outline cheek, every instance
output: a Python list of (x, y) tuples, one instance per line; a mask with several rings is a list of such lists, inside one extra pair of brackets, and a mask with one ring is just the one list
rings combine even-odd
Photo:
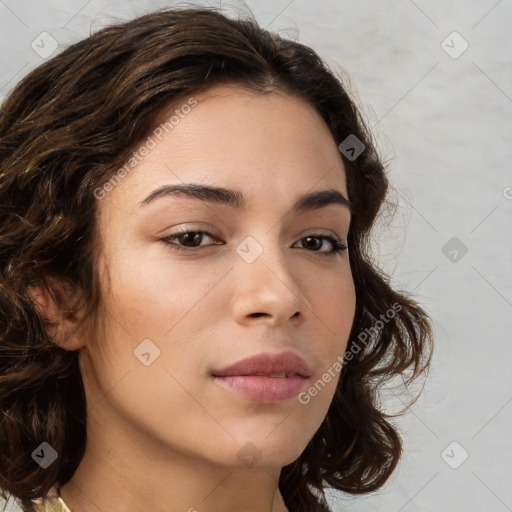
[[(187, 400), (179, 400), (181, 389), (165, 370), (176, 375), (180, 382), (185, 382), (198, 373), (198, 361), (204, 360), (205, 346), (200, 341), (208, 336), (208, 332), (226, 313), (226, 303), (220, 295), (223, 288), (218, 286), (225, 272), (217, 272), (211, 268), (201, 272), (177, 263), (172, 265), (160, 258), (133, 258), (119, 258), (109, 270), (110, 276), (102, 282), (109, 282), (108, 292), (105, 297), (100, 320), (101, 331), (97, 338), (103, 342), (95, 344), (93, 357), (104, 389), (109, 389), (129, 370), (132, 379), (142, 371), (140, 383), (150, 374), (154, 380), (154, 372), (159, 372), (159, 383), (153, 380), (156, 390), (165, 385), (181, 408)], [(146, 369), (143, 359), (153, 361)], [(152, 398), (157, 399), (157, 394), (151, 393)]]
[(337, 276), (331, 275), (325, 279), (316, 281), (310, 286), (311, 308), (311, 314), (323, 334), (323, 339), (328, 341), (325, 346), (332, 359), (341, 351), (348, 342), (348, 337), (350, 333), (355, 313), (356, 297), (354, 284), (350, 272), (341, 271)]
[(115, 264), (111, 269), (109, 278), (110, 288), (106, 306), (116, 313), (116, 317), (127, 331), (147, 335), (151, 333), (162, 337), (178, 322), (197, 310), (206, 315), (213, 308), (212, 315), (216, 315), (215, 305), (219, 303), (210, 299), (215, 293), (214, 288), (225, 272), (217, 272), (214, 268), (190, 261), (174, 261), (156, 245), (147, 252), (132, 251), (129, 259), (122, 256), (122, 252), (118, 253)]
[(355, 314), (356, 300), (355, 286), (350, 272), (341, 272), (335, 276), (316, 283), (316, 287), (312, 293), (311, 314), (314, 319), (317, 344), (315, 348), (316, 355), (321, 363), (304, 392), (298, 397), (299, 403), (315, 417), (322, 417), (326, 414), (332, 400), (342, 369), (341, 362), (347, 346)]

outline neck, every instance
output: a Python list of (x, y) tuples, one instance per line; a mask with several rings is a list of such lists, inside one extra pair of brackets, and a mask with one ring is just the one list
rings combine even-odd
[(104, 429), (105, 422), (98, 419), (99, 407), (95, 407), (88, 416), (87, 443), (84, 456), (72, 479), (59, 489), (60, 495), (72, 512), (136, 512), (150, 510), (154, 512), (167, 512), (171, 509), (192, 512), (224, 512), (242, 510), (246, 512), (288, 512), (278, 488), (280, 468), (260, 469), (235, 468), (218, 465), (206, 460), (184, 454), (161, 443), (126, 424)]

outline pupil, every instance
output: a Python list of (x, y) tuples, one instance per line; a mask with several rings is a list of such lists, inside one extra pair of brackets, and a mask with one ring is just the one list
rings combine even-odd
[(191, 242), (194, 246), (196, 241), (199, 246), (200, 242), (201, 234), (197, 232), (190, 232), (192, 233), (188, 233), (181, 235), (182, 240), (180, 240), (181, 243), (184, 239), (185, 241), (186, 242), (182, 245), (187, 245), (187, 242)]
[(310, 242), (312, 240), (317, 242), (315, 244), (314, 242), (312, 246), (309, 246), (314, 249), (319, 249), (321, 245), (321, 241), (318, 238), (314, 237), (306, 237), (306, 243), (308, 244), (309, 240)]

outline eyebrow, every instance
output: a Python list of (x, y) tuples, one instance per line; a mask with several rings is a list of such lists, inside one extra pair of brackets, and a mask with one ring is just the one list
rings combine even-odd
[[(160, 187), (149, 194), (144, 200), (139, 203), (139, 206), (144, 206), (154, 201), (159, 198), (169, 196), (178, 196), (197, 199), (213, 203), (222, 204), (238, 209), (243, 209), (246, 204), (246, 200), (240, 191), (231, 189), (200, 184), (188, 183), (187, 184), (167, 185)], [(292, 208), (293, 213), (299, 213), (319, 209), (333, 204), (344, 206), (352, 213), (352, 206), (349, 200), (339, 191), (331, 188), (332, 189), (321, 190), (308, 193), (298, 198)]]

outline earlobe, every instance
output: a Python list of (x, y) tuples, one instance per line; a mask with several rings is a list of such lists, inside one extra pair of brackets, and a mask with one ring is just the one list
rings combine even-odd
[(68, 284), (63, 284), (56, 279), (51, 278), (46, 280), (46, 286), (42, 285), (28, 286), (29, 292), (34, 301), (35, 308), (40, 316), (47, 332), (51, 339), (62, 348), (66, 350), (79, 350), (85, 343), (80, 339), (78, 327), (82, 318), (80, 314), (82, 293), (81, 290), (71, 288)]

